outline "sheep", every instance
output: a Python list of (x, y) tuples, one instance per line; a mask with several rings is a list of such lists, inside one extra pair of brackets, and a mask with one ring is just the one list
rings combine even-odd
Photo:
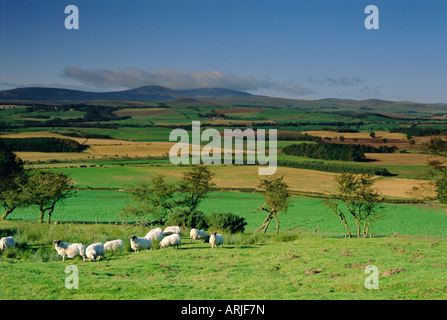
[(204, 240), (204, 241), (209, 238), (209, 236), (205, 231), (199, 230), (195, 228), (192, 228), (190, 232), (190, 238), (194, 240), (199, 239)]
[(131, 248), (136, 251), (135, 252), (136, 254), (139, 250), (140, 249), (147, 249), (147, 251), (148, 253), (150, 248), (151, 249), (154, 251), (154, 249), (152, 245), (152, 241), (150, 239), (139, 237), (133, 235), (129, 237), (131, 246)]
[(178, 226), (169, 226), (165, 228), (163, 232), (163, 236), (170, 236), (168, 235), (176, 234), (181, 235), (182, 229)]
[(159, 242), (162, 240), (163, 236), (163, 232), (161, 228), (158, 228), (150, 230), (147, 234), (146, 234), (144, 238), (149, 239), (153, 242), (155, 242), (153, 241)]
[(0, 243), (0, 251), (2, 251), (7, 248), (16, 246), (17, 244), (13, 237), (9, 236), (10, 237), (5, 237), (1, 238)]
[(217, 248), (219, 244), (220, 245), (223, 247), (224, 240), (222, 235), (220, 234), (215, 233), (217, 232), (212, 232), (211, 234), (210, 232), (210, 237), (209, 241), (213, 249), (215, 245), (216, 247)]
[(105, 251), (104, 244), (102, 243), (96, 243), (89, 245), (86, 249), (85, 254), (90, 261), (96, 261), (96, 259), (98, 256), (100, 260), (101, 257), (105, 258)]
[(165, 248), (171, 246), (175, 246), (178, 248), (176, 249), (181, 248), (181, 236), (178, 234), (172, 234), (162, 239), (162, 240), (159, 245), (160, 248)]
[(119, 251), (124, 249), (124, 241), (120, 239), (118, 239), (114, 240), (108, 241), (104, 243), (104, 250), (107, 251)]
[(59, 240), (54, 240), (53, 243), (58, 254), (62, 256), (63, 260), (64, 261), (65, 261), (65, 257), (72, 258), (73, 258), (79, 255), (82, 256), (84, 262), (85, 262), (86, 254), (85, 255), (86, 250), (86, 246), (81, 243), (76, 243), (70, 244), (72, 243), (63, 242)]

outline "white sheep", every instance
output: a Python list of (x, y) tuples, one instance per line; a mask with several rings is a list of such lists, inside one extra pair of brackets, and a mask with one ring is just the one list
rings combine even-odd
[(79, 255), (82, 256), (84, 263), (86, 255), (85, 253), (86, 249), (86, 246), (81, 243), (76, 243), (70, 244), (72, 243), (63, 242), (59, 240), (54, 240), (53, 243), (58, 254), (62, 256), (63, 260), (64, 261), (65, 261), (65, 257), (69, 258), (73, 258)]
[(190, 238), (194, 240), (194, 241), (198, 239), (203, 240), (205, 240), (209, 238), (209, 236), (205, 231), (199, 230), (195, 228), (192, 228), (190, 232)]
[(181, 236), (178, 234), (172, 234), (162, 239), (162, 240), (159, 245), (160, 248), (165, 248), (171, 246), (176, 246), (177, 248), (177, 249), (181, 247)]
[(215, 245), (217, 247), (219, 246), (217, 245), (221, 245), (223, 247), (224, 240), (222, 235), (215, 232), (211, 233), (210, 232), (210, 237), (209, 242), (211, 245), (213, 249)]
[(142, 237), (138, 237), (133, 235), (129, 237), (131, 246), (132, 249), (135, 250), (135, 253), (139, 251), (139, 249), (147, 249), (147, 251), (148, 253), (150, 248), (151, 249), (154, 251), (154, 249), (152, 245), (152, 241), (149, 239)]
[(96, 243), (89, 245), (86, 249), (85, 254), (90, 261), (96, 261), (96, 260), (98, 256), (100, 260), (102, 255), (103, 258), (105, 258), (105, 251), (104, 244), (102, 243)]
[(107, 251), (119, 251), (124, 250), (124, 241), (120, 239), (118, 239), (114, 240), (108, 241), (104, 243), (104, 250)]
[(168, 235), (176, 234), (181, 235), (182, 229), (178, 226), (169, 226), (165, 228), (163, 232), (163, 236), (170, 236)]
[(161, 228), (158, 228), (150, 230), (147, 234), (146, 234), (144, 238), (149, 239), (153, 242), (159, 242), (162, 240), (163, 236), (163, 232)]
[(17, 245), (16, 241), (12, 238), (14, 237), (8, 236), (10, 237), (4, 237), (0, 239), (0, 251), (2, 251), (7, 248), (13, 247)]

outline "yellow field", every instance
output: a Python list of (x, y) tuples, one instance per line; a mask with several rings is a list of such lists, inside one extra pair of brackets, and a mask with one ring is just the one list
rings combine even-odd
[[(437, 158), (427, 154), (398, 153), (389, 154), (371, 153), (365, 153), (366, 159), (374, 160), (374, 164), (391, 165), (427, 165), (428, 159), (435, 159)], [(441, 160), (444, 158), (439, 157), (437, 159)]]
[[(284, 180), (289, 186), (290, 190), (294, 191), (316, 193), (323, 193), (334, 192), (335, 185), (335, 176), (338, 174), (311, 170), (279, 167), (275, 175), (284, 175)], [(217, 188), (251, 188), (256, 189), (260, 181), (264, 177), (258, 175), (258, 166), (252, 166), (210, 165), (211, 170), (214, 174), (213, 182)], [(427, 182), (423, 180), (389, 177), (385, 178), (376, 176), (376, 184), (382, 195), (390, 198), (411, 199), (415, 199), (413, 188)], [(141, 169), (143, 179), (147, 173), (147, 180), (156, 175), (163, 175), (169, 178), (180, 178), (185, 169), (181, 167), (151, 167), (149, 166)]]

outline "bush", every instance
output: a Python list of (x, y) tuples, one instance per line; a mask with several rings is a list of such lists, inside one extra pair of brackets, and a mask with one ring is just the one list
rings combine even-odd
[(243, 218), (231, 213), (212, 213), (207, 217), (207, 221), (210, 228), (218, 230), (222, 232), (227, 232), (232, 233), (243, 232), (245, 229), (245, 225), (247, 225), (244, 218)]
[(179, 226), (184, 229), (187, 228), (208, 229), (208, 225), (207, 220), (203, 212), (199, 211), (194, 211), (190, 212), (186, 210), (178, 210), (171, 214), (168, 220), (167, 219), (166, 225), (175, 225)]

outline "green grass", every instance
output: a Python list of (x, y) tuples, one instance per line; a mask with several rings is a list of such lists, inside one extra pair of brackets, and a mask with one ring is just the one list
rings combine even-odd
[[(384, 211), (385, 217), (372, 226), (371, 231), (374, 235), (391, 235), (397, 232), (402, 235), (423, 236), (447, 236), (447, 216), (442, 209), (425, 205), (397, 205), (387, 204)], [(62, 204), (57, 206), (52, 216), (53, 221), (76, 222), (96, 222), (111, 223), (124, 221), (118, 214), (129, 199), (127, 193), (116, 191), (91, 191), (77, 191), (76, 196), (68, 199)], [(335, 215), (323, 205), (321, 199), (298, 197), (293, 195), (292, 204), (287, 213), (278, 215), (281, 232), (296, 231), (313, 232), (318, 224), (318, 232), (343, 237), (345, 233), (345, 228)], [(230, 212), (245, 218), (247, 224), (246, 231), (251, 232), (261, 225), (265, 217), (265, 212), (255, 210), (264, 202), (261, 194), (255, 193), (229, 192), (211, 192), (208, 198), (201, 203), (199, 209), (206, 214), (214, 212)], [(17, 209), (10, 215), (10, 219), (19, 219), (37, 221), (39, 216), (38, 210), (33, 207), (25, 209)], [(270, 226), (269, 233), (274, 233), (276, 225), (273, 221)], [(354, 224), (352, 220), (347, 220), (353, 228)]]
[[(56, 237), (67, 232), (70, 239), (83, 240), (89, 243), (117, 236), (125, 237), (136, 231), (114, 226), (81, 226), (63, 225), (37, 226), (33, 224), (8, 224), (0, 225), (0, 231), (13, 233), (19, 243), (19, 248), (9, 249), (0, 255), (0, 283), (0, 296), (4, 299), (37, 299), (41, 300), (72, 299), (177, 299), (181, 300), (210, 299), (264, 299), (268, 300), (291, 299), (446, 299), (447, 261), (445, 240), (436, 242), (413, 239), (387, 238), (359, 239), (340, 239), (298, 235), (292, 238), (256, 236), (249, 234), (227, 239), (224, 248), (211, 249), (209, 244), (183, 238), (181, 250), (170, 248), (148, 252), (142, 251), (136, 254), (126, 250), (123, 254), (108, 255), (106, 259), (95, 262), (84, 262), (79, 257), (63, 262), (49, 242), (52, 238), (48, 233)], [(368, 275), (364, 273), (366, 265), (375, 265), (379, 271), (379, 290), (368, 290), (363, 286)], [(79, 273), (79, 289), (65, 289), (65, 279), (70, 275), (64, 271), (68, 265), (76, 265)], [(382, 275), (389, 269), (405, 269), (403, 272), (389, 276)], [(32, 241), (27, 234), (40, 234), (48, 240), (44, 243), (38, 238)], [(48, 259), (41, 261), (35, 256), (38, 250), (45, 251)], [(315, 274), (305, 274), (310, 269), (321, 270)]]

